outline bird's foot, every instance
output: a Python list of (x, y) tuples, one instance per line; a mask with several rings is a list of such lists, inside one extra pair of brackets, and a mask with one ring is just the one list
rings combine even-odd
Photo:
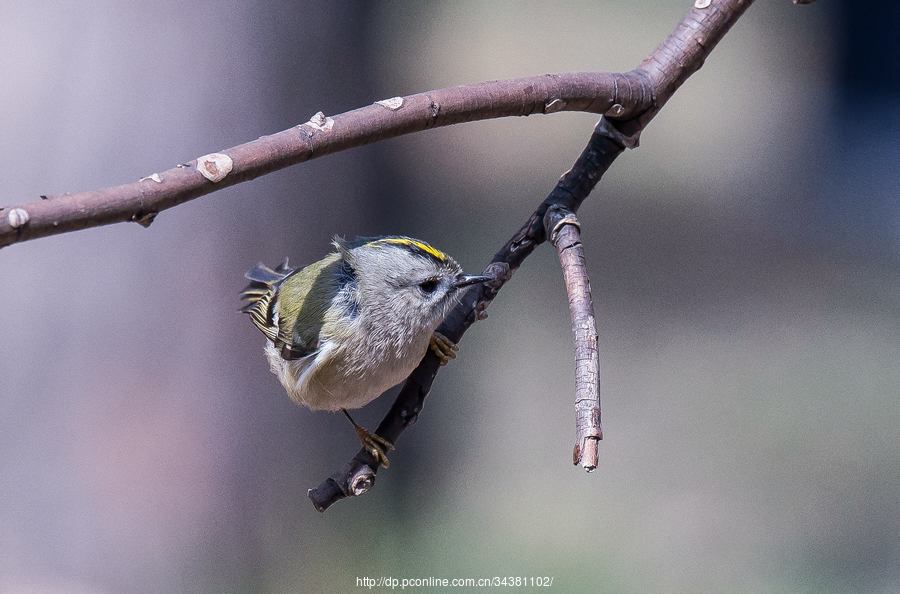
[(355, 430), (359, 439), (363, 446), (373, 457), (379, 465), (385, 468), (389, 468), (389, 460), (387, 456), (387, 451), (393, 450), (393, 444), (386, 439), (374, 433), (370, 432), (361, 426), (356, 425)]
[(439, 332), (435, 331), (432, 336), (430, 342), (430, 348), (438, 358), (441, 366), (446, 365), (452, 359), (456, 358), (459, 347), (455, 343)]

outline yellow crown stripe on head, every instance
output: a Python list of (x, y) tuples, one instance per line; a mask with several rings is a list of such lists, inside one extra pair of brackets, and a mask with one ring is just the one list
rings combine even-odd
[(406, 238), (401, 238), (387, 238), (379, 240), (378, 243), (386, 243), (400, 245), (410, 246), (425, 252), (439, 261), (443, 262), (447, 260), (447, 255), (430, 245), (426, 243), (417, 240)]

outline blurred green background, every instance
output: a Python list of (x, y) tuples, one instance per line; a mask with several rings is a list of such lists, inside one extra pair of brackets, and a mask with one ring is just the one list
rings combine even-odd
[[(900, 144), (899, 10), (895, 3), (820, 2), (807, 7), (758, 1), (644, 133), (641, 148), (619, 158), (581, 212), (600, 328), (605, 433), (599, 469), (590, 476), (571, 466), (573, 378), (570, 327), (558, 262), (547, 247), (535, 252), (464, 342), (460, 358), (440, 374), (420, 421), (403, 437), (373, 492), (318, 514), (305, 495), (358, 449), (345, 418), (292, 406), (263, 359), (261, 335), (236, 310), (244, 270), (255, 261), (308, 263), (325, 253), (331, 235), (406, 234), (427, 239), (475, 271), (511, 236), (581, 150), (596, 117), (571, 113), (456, 125), (344, 152), (222, 191), (161, 214), (150, 230), (123, 224), (15, 245), (0, 252), (0, 592), (342, 592), (356, 589), (356, 576), (426, 577), (552, 576), (558, 592), (737, 591), (899, 591), (900, 587)], [(692, 2), (155, 2), (22, 2), (0, 1), (0, 119), (4, 205), (130, 181), (195, 157), (301, 123), (318, 110), (334, 114), (386, 97), (468, 82), (560, 71), (631, 69), (669, 33)], [(374, 427), (390, 403), (388, 395), (358, 413), (360, 421)]]

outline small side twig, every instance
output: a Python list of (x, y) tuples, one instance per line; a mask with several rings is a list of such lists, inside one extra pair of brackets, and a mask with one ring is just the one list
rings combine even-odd
[(594, 313), (590, 284), (580, 232), (580, 224), (574, 212), (564, 207), (553, 206), (549, 209), (544, 217), (545, 233), (557, 251), (562, 269), (572, 321), (575, 357), (575, 396), (576, 440), (573, 452), (573, 464), (583, 466), (589, 473), (598, 467), (598, 441), (602, 440), (600, 394), (600, 366), (597, 328)]

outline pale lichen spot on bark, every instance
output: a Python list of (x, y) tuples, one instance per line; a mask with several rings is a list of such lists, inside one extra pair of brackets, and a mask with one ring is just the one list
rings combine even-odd
[(326, 116), (321, 110), (312, 116), (309, 121), (304, 124), (317, 130), (325, 132), (330, 131), (334, 124), (334, 119)]
[(154, 173), (150, 175), (145, 177), (144, 177), (139, 180), (141, 182), (149, 180), (158, 183), (162, 183), (162, 179), (159, 173)]
[(225, 178), (232, 170), (233, 166), (233, 160), (228, 155), (220, 153), (212, 153), (198, 158), (196, 168), (205, 178), (214, 183), (218, 182)]
[(376, 101), (375, 103), (392, 111), (395, 111), (399, 109), (403, 106), (404, 99), (398, 96), (387, 99)]
[(8, 212), (7, 217), (8, 223), (12, 228), (17, 229), (27, 224), (30, 219), (30, 215), (25, 209), (19, 208), (13, 208)]

